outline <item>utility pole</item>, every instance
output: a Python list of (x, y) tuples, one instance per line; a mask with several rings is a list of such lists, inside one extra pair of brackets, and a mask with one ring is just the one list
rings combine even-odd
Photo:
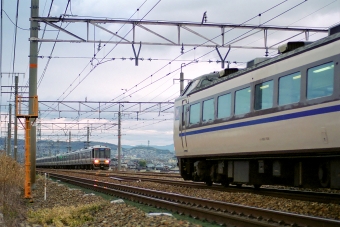
[(57, 139), (57, 148), (59, 154), (60, 152), (59, 143), (59, 139)]
[[(14, 160), (17, 161), (18, 161), (17, 158), (17, 129), (18, 131), (17, 122), (17, 117), (15, 117), (14, 120)], [(18, 93), (18, 76), (15, 76), (15, 97), (17, 97)], [(15, 105), (15, 113), (17, 113), (17, 105)]]
[(11, 117), (12, 113), (11, 115), (12, 104), (9, 104), (9, 116), (8, 129), (7, 144), (7, 155), (10, 156), (11, 154)]
[(71, 131), (69, 131), (69, 141), (68, 152), (71, 152)]
[(119, 104), (118, 120), (118, 171), (121, 171), (121, 113), (120, 108), (121, 104)]
[(7, 143), (7, 137), (5, 137), (4, 140), (4, 151), (8, 150), (7, 149), (7, 145), (6, 147)]
[[(31, 20), (30, 25), (30, 43), (29, 66), (29, 97), (37, 97), (37, 81), (38, 59), (37, 57), (38, 53), (38, 42), (33, 40), (38, 38), (39, 25), (37, 21)], [(30, 119), (31, 128), (30, 133), (30, 156), (31, 170), (30, 172), (31, 176), (30, 178), (33, 188), (35, 183), (36, 177), (35, 179), (36, 173), (36, 126), (32, 123), (34, 123), (35, 119)], [(31, 0), (31, 18), (39, 17), (39, 0)], [(32, 115), (34, 114), (34, 109), (33, 105), (34, 105), (33, 99), (29, 99), (29, 114)]]
[[(1, 0), (0, 7), (1, 7), (0, 10), (1, 11), (0, 14), (1, 19), (0, 24), (0, 75), (2, 75), (2, 52), (3, 36), (3, 0)], [(1, 99), (2, 95), (0, 95), (0, 105), (2, 101)], [(2, 86), (2, 83), (0, 79), (0, 86)], [(2, 112), (1, 109), (1, 104), (0, 107), (0, 113)], [(1, 113), (0, 115), (0, 123), (1, 121)], [(4, 150), (5, 152), (5, 147)]]
[(90, 141), (89, 142), (90, 131), (88, 126), (87, 128), (87, 136), (86, 147), (89, 147)]

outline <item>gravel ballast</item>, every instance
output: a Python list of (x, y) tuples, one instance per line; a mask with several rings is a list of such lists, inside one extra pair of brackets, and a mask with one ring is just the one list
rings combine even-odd
[(249, 193), (224, 192), (208, 189), (199, 189), (182, 187), (145, 181), (132, 182), (124, 181), (119, 181), (105, 177), (77, 174), (71, 174), (81, 177), (94, 179), (118, 184), (122, 184), (150, 189), (196, 197), (201, 198), (232, 203), (262, 208), (267, 209), (280, 211), (325, 218), (340, 220), (340, 204), (329, 204), (296, 200), (260, 195)]
[[(87, 227), (94, 226), (98, 227), (117, 226), (129, 226), (133, 227), (140, 226), (185, 226), (192, 227), (201, 225), (192, 224), (187, 221), (179, 220), (171, 216), (164, 214), (155, 214), (157, 215), (148, 214), (141, 210), (125, 203), (111, 203), (103, 198), (92, 193), (87, 194), (81, 190), (69, 188), (63, 184), (49, 180), (46, 181), (47, 195), (46, 202), (44, 199), (44, 177), (38, 177), (36, 181), (36, 188), (32, 190), (33, 202), (28, 204), (28, 210), (37, 212), (43, 209), (52, 209), (58, 207), (62, 207), (62, 209), (67, 209), (71, 206), (75, 207), (90, 204), (101, 203), (101, 202), (105, 203), (105, 208), (98, 211), (93, 214), (93, 220), (85, 222), (80, 226)], [(59, 226), (55, 224), (33, 223), (29, 223), (29, 219), (20, 225), (26, 227), (30, 226), (34, 227), (43, 226)], [(68, 226), (66, 225), (58, 225), (61, 226)]]

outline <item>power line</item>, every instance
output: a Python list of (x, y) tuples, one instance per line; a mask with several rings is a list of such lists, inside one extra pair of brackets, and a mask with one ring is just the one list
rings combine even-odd
[[(169, 74), (166, 75), (167, 77)], [(300, 3), (301, 4), (304, 2)], [(274, 17), (273, 19), (275, 19)], [(132, 92), (131, 94), (133, 94)], [(127, 96), (125, 96), (126, 98)], [(137, 85), (136, 85), (137, 88)], [(202, 56), (200, 58), (202, 57)], [(158, 73), (156, 72), (156, 73)], [(170, 74), (172, 74), (170, 73)], [(296, 6), (295, 6), (296, 7)], [(284, 13), (285, 13), (285, 12)], [(199, 58), (198, 59), (199, 59)], [(164, 77), (163, 78), (164, 78)], [(156, 82), (156, 81), (155, 81)], [(119, 97), (119, 96), (118, 97)]]
[[(39, 79), (38, 84), (38, 89), (45, 75), (51, 59), (49, 58), (46, 64), (42, 74)], [(50, 55), (51, 56), (52, 56), (52, 52), (53, 53), (57, 42), (54, 42)], [(67, 10), (71, 0), (68, 0), (68, 2), (66, 6), (65, 13), (63, 14), (66, 14)], [(58, 33), (56, 39), (58, 39), (60, 32), (60, 30), (58, 30)], [(51, 6), (52, 8), (53, 1), (51, 2)]]
[[(129, 94), (130, 95), (134, 94), (143, 89), (160, 80), (166, 77), (176, 71), (178, 71), (178, 69), (168, 73), (168, 74), (145, 86), (141, 88), (136, 91)], [(102, 62), (100, 62), (96, 64), (96, 65), (74, 88), (68, 93), (64, 99), (85, 79), (93, 70), (96, 66), (97, 66)], [(127, 90), (127, 92), (131, 90), (136, 87), (142, 83), (146, 80), (153, 77), (153, 73), (152, 75), (146, 78), (133, 87)], [(287, 1), (287, 0), (284, 1), (274, 6), (267, 10), (262, 13), (263, 14), (280, 5)], [(168, 64), (162, 67), (154, 73), (155, 74), (157, 73), (168, 65)], [(254, 17), (253, 17), (250, 19), (241, 24), (241, 25), (257, 17), (258, 15)], [(114, 100), (125, 94), (126, 92), (121, 95), (120, 95), (113, 99), (111, 100)], [(197, 48), (195, 47), (188, 51), (185, 52), (187, 53)], [(105, 57), (117, 46), (116, 44), (111, 50)], [(171, 62), (177, 59), (180, 55), (168, 63), (171, 64)], [(186, 66), (193, 63), (194, 62), (189, 62)], [(129, 96), (125, 96), (120, 99), (121, 100), (125, 98)], [(131, 29), (124, 37), (130, 32), (131, 32), (132, 29)], [(199, 58), (206, 56), (204, 55)], [(219, 36), (216, 36), (214, 39)], [(143, 19), (145, 17), (144, 15)], [(224, 35), (226, 33), (225, 31)], [(60, 98), (59, 96), (58, 100)]]
[[(168, 62), (172, 60), (175, 62), (190, 62), (195, 60), (193, 59), (181, 59), (175, 60), (171, 59), (159, 58), (152, 58), (150, 57), (148, 58), (141, 57), (136, 59), (147, 62), (158, 61), (168, 61)], [(46, 58), (51, 59), (49, 58), (62, 59), (93, 59), (93, 57), (89, 57), (71, 56), (46, 56), (38, 55), (37, 57), (42, 59)], [(133, 61), (137, 58), (131, 57), (113, 57), (111, 58), (102, 58), (108, 60), (103, 63), (105, 63), (111, 61), (119, 60), (126, 61), (131, 60), (129, 61)], [(221, 60), (214, 60), (208, 59), (210, 60), (200, 61), (200, 63), (217, 63), (217, 64), (221, 63)], [(225, 63), (229, 63), (240, 64), (247, 63), (245, 62), (229, 61), (225, 61)]]
[[(147, 80), (151, 78), (152, 78), (152, 76), (160, 71), (165, 68), (168, 64), (166, 65), (165, 65), (149, 76), (126, 91), (128, 92), (135, 88)], [(240, 24), (241, 25), (242, 25), (259, 16), (277, 7), (285, 2), (289, 1), (287, 0), (285, 0), (278, 4), (253, 17)], [(137, 92), (162, 79), (172, 73), (170, 73), (168, 73), (168, 74), (153, 82), (141, 88), (134, 92), (129, 94), (130, 95), (131, 95)], [(198, 47), (217, 38), (218, 37), (222, 35), (219, 35), (205, 42), (198, 46), (197, 47)], [(215, 50), (212, 50), (198, 58), (199, 59), (214, 51)], [(169, 62), (169, 64), (183, 55), (181, 54)], [(192, 51), (196, 49), (196, 47), (195, 47), (191, 49), (183, 53), (185, 54)], [(222, 34), (225, 34), (229, 32), (235, 28), (232, 28), (227, 31)], [(192, 61), (185, 65), (186, 66), (194, 62), (195, 61)], [(113, 100), (118, 98), (123, 95), (120, 95), (115, 98), (111, 100)], [(178, 69), (173, 71), (174, 72), (179, 70), (179, 67)], [(260, 24), (262, 25), (266, 23), (268, 23), (267, 22)], [(128, 96), (124, 96), (122, 99), (127, 97)], [(295, 8), (297, 6), (295, 6), (291, 8)], [(299, 6), (301, 4), (300, 2)], [(259, 27), (261, 26), (256, 26)]]
[[(67, 88), (63, 93), (57, 100), (61, 99), (62, 95), (66, 93), (64, 92), (67, 92), (68, 88), (70, 88), (73, 84), (80, 76), (88, 66), (92, 63), (99, 51), (101, 51), (106, 45), (105, 43), (102, 48), (101, 47), (95, 55), (94, 53), (94, 57), (92, 57), (90, 61), (83, 69), (79, 74), (77, 78), (76, 77), (72, 83), (71, 83), (70, 87)], [(77, 86), (93, 71), (96, 66), (95, 65), (85, 77), (82, 81), (79, 82)], [(130, 18), (132, 18), (133, 15), (144, 5), (146, 1), (144, 1), (144, 2), (136, 11)], [(132, 29), (123, 37), (125, 38), (132, 30)], [(68, 95), (63, 99), (65, 99), (75, 88), (74, 89), (70, 91)], [(115, 45), (111, 51), (118, 45), (119, 44)], [(118, 32), (125, 24), (116, 32), (117, 34)], [(113, 36), (109, 39), (111, 40), (114, 36)], [(104, 57), (105, 58), (107, 55)]]
[(5, 10), (2, 10), (13, 25), (18, 28), (22, 30), (31, 30), (29, 29), (22, 28), (18, 26), (17, 27), (17, 23), (14, 23)]
[[(63, 98), (63, 100), (67, 98), (81, 83), (85, 80), (96, 67), (102, 63), (102, 60), (100, 60), (90, 71), (90, 72), (85, 75), (83, 79), (81, 79), (81, 80), (78, 84), (74, 86), (72, 90)], [(141, 20), (142, 20), (157, 6), (161, 0), (159, 0), (143, 17)], [(108, 56), (118, 45), (117, 43), (105, 56), (104, 58)], [(132, 28), (131, 28), (128, 33), (124, 36), (124, 38), (134, 29)], [(120, 43), (122, 40), (121, 38)]]

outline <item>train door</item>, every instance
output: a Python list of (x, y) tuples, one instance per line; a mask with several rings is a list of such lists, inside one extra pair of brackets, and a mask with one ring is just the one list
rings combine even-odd
[(182, 112), (181, 116), (180, 129), (181, 133), (180, 134), (182, 145), (184, 152), (186, 152), (188, 151), (187, 144), (186, 131), (187, 113), (188, 100), (182, 100)]

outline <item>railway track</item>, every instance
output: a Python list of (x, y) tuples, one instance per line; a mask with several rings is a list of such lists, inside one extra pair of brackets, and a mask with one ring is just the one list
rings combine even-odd
[(49, 173), (51, 177), (73, 184), (93, 190), (123, 198), (133, 201), (166, 209), (207, 221), (225, 225), (244, 226), (316, 226), (326, 226), (331, 227), (336, 226), (340, 226), (340, 221), (295, 214), (264, 209), (210, 200), (176, 194), (117, 184), (65, 175), (54, 173)]
[(123, 174), (108, 172), (79, 171), (61, 170), (67, 172), (76, 172), (76, 173), (92, 175), (103, 177), (108, 177), (115, 180), (122, 181), (137, 181), (152, 182), (156, 183), (173, 185), (178, 186), (205, 189), (209, 189), (234, 193), (238, 192), (245, 193), (251, 193), (261, 195), (270, 196), (288, 199), (307, 201), (314, 202), (325, 203), (329, 203), (340, 204), (340, 194), (304, 191), (281, 189), (261, 188), (257, 189), (250, 187), (241, 187), (241, 188), (234, 186), (225, 187), (221, 185), (214, 184), (213, 186), (207, 186), (206, 184), (199, 182), (183, 181), (164, 179), (145, 177), (134, 176)]

